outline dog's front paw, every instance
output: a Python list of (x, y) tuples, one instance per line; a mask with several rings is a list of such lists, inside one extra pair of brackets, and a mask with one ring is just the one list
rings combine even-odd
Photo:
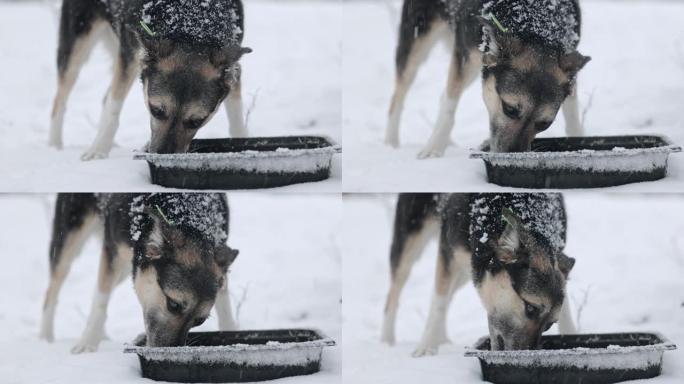
[(93, 160), (104, 159), (108, 157), (108, 153), (98, 150), (90, 149), (88, 150), (82, 154), (81, 159), (83, 161), (89, 161)]
[(385, 137), (384, 143), (388, 146), (395, 149), (399, 147), (399, 138), (396, 136), (389, 136), (389, 135)]
[(39, 335), (39, 339), (47, 341), (49, 343), (55, 342), (54, 341), (54, 335), (52, 331), (42, 329)]
[(51, 138), (48, 142), (48, 146), (55, 149), (60, 150), (64, 149), (63, 148), (63, 143), (61, 139), (53, 139)]
[(419, 152), (417, 156), (418, 159), (439, 158), (444, 156), (445, 148), (436, 148), (428, 147)]
[(394, 346), (396, 342), (394, 335), (388, 335), (383, 333), (383, 334), (381, 337), (381, 342), (386, 344), (390, 346)]
[(412, 353), (412, 357), (416, 358), (428, 356), (433, 356), (437, 354), (438, 350), (438, 346), (425, 346), (421, 345)]
[(72, 346), (71, 352), (72, 354), (91, 353), (97, 351), (98, 345), (98, 343), (96, 343), (88, 341), (80, 340), (73, 348)]

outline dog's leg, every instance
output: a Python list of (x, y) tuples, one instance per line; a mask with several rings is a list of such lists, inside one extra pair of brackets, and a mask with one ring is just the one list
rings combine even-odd
[(226, 275), (224, 285), (218, 292), (215, 304), (215, 309), (217, 314), (220, 331), (231, 331), (239, 329), (233, 316), (228, 286), (228, 275)]
[(50, 255), (50, 280), (45, 296), (41, 324), (40, 337), (50, 342), (54, 341), (54, 317), (59, 294), (64, 281), (69, 273), (72, 262), (80, 253), (85, 242), (91, 234), (97, 222), (97, 218), (93, 213), (83, 209), (78, 212), (60, 212), (60, 208), (58, 203), (52, 237)]
[[(105, 324), (107, 308), (111, 294), (116, 285), (123, 280), (130, 270), (130, 265), (132, 258), (132, 250), (126, 246), (122, 246), (114, 247), (113, 254), (108, 251), (108, 247), (103, 246), (99, 268), (98, 281), (90, 312), (86, 326), (80, 340), (70, 351), (75, 354), (86, 352), (92, 352), (96, 351), (99, 344), (106, 337), (105, 332)], [(105, 244), (108, 242), (105, 238)]]
[(584, 133), (579, 114), (579, 107), (577, 91), (577, 84), (575, 83), (571, 92), (562, 105), (562, 109), (565, 121), (566, 134), (569, 136), (583, 136)]
[[(414, 81), (418, 70), (420, 66), (426, 59), (430, 51), (440, 37), (446, 35), (449, 31), (446, 23), (440, 20), (436, 20), (426, 24), (426, 29), (422, 29), (417, 27), (411, 28), (409, 33), (402, 31), (407, 27), (403, 25), (406, 21), (402, 19), (402, 25), (396, 55), (396, 72), (395, 87), (391, 101), (385, 139), (386, 144), (395, 148), (399, 146), (399, 133), (400, 121), (407, 92)], [(415, 33), (415, 28), (419, 30), (418, 34)]]
[(418, 155), (420, 159), (437, 157), (441, 157), (449, 144), (450, 136), (454, 123), (455, 112), (461, 96), (464, 91), (475, 79), (481, 67), (481, 53), (478, 51), (473, 51), (466, 53), (462, 53), (454, 49), (449, 71), (447, 87), (441, 99), (438, 118), (428, 143)]
[(243, 112), (243, 104), (241, 88), (241, 71), (238, 69), (236, 82), (232, 85), (229, 93), (224, 101), (224, 105), (229, 121), (230, 136), (234, 138), (237, 137), (247, 137), (248, 133), (245, 124)]
[(435, 288), (425, 329), (421, 341), (411, 356), (420, 357), (436, 354), (440, 345), (448, 341), (446, 322), (449, 306), (456, 290), (462, 287), (469, 279), (469, 262), (471, 255), (464, 249), (460, 248), (454, 251), (443, 241), (445, 234), (442, 234), (442, 238), (436, 271)]
[(67, 101), (83, 65), (86, 61), (105, 24), (101, 21), (91, 20), (82, 20), (78, 26), (71, 19), (76, 16), (69, 13), (67, 9), (63, 9), (61, 22), (57, 64), (58, 64), (58, 85), (52, 108), (48, 145), (59, 149), (63, 149), (63, 125)]
[(397, 211), (394, 226), (394, 232), (390, 255), (391, 277), (391, 285), (387, 297), (384, 312), (381, 340), (391, 345), (395, 344), (395, 326), (400, 294), (409, 276), (412, 266), (419, 257), (427, 243), (437, 231), (439, 224), (431, 214), (431, 206), (434, 202), (432, 195), (401, 195), (397, 204)]
[(114, 136), (119, 126), (119, 116), (126, 97), (139, 71), (139, 66), (137, 62), (136, 54), (133, 47), (122, 42), (115, 59), (113, 74), (113, 79), (105, 97), (97, 135), (94, 141), (86, 152), (82, 155), (81, 159), (85, 161), (89, 160), (106, 158), (112, 148)]
[(566, 296), (562, 305), (558, 325), (560, 334), (573, 334), (578, 333), (573, 319), (568, 296), (566, 292)]

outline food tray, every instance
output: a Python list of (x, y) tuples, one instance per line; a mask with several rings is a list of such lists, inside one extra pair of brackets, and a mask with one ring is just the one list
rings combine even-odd
[(192, 332), (188, 334), (186, 346), (174, 347), (146, 347), (144, 336), (137, 339), (136, 345), (126, 345), (124, 353), (137, 353), (143, 377), (155, 380), (174, 382), (243, 382), (268, 380), (291, 376), (313, 374), (320, 370), (323, 347), (335, 345), (334, 341), (316, 330), (304, 329), (283, 329), (279, 330), (262, 330), (219, 332)]
[(650, 378), (660, 375), (662, 366), (662, 359), (664, 351), (676, 349), (675, 345), (658, 334), (652, 333), (617, 333), (613, 334), (591, 334), (542, 336), (539, 350), (497, 351), (490, 351), (490, 337), (484, 337), (471, 349), (466, 352), (464, 356), (480, 358), (483, 380), (498, 384), (509, 384), (560, 383), (567, 384), (614, 383), (623, 381)]
[(286, 136), (280, 137), (225, 138), (221, 139), (197, 139), (192, 141), (188, 153), (160, 154), (143, 152), (134, 154), (134, 159), (148, 161), (152, 183), (166, 187), (188, 189), (216, 189), (214, 190), (269, 188), (299, 183), (319, 181), (329, 178), (333, 154), (341, 152), (341, 148), (323, 136)]
[(673, 144), (664, 136), (596, 136), (585, 137), (540, 138), (533, 141), (531, 151), (510, 153), (476, 152), (471, 154), (471, 158), (484, 160), (489, 182), (503, 186), (538, 189), (593, 188), (615, 186), (631, 183), (658, 180), (666, 177), (668, 156), (674, 152), (681, 152), (681, 147)]

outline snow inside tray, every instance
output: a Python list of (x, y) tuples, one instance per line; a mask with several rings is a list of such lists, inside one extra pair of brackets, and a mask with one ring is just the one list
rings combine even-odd
[(681, 152), (681, 147), (672, 144), (667, 138), (660, 136), (606, 136), (602, 137), (572, 137), (535, 139), (532, 144), (532, 151), (511, 153), (475, 152), (471, 154), (471, 158), (484, 160), (489, 181), (499, 185), (526, 188), (587, 188), (613, 186), (636, 182), (657, 180), (665, 177), (667, 172), (667, 161), (670, 153)]
[(479, 358), (484, 379), (494, 383), (610, 383), (621, 381), (654, 377), (661, 374), (663, 351), (676, 349), (675, 345), (658, 334), (650, 333), (619, 333), (615, 334), (598, 334), (547, 336), (542, 337), (539, 350), (500, 351), (491, 351), (489, 337), (481, 338), (473, 349), (468, 349), (464, 356)]
[(159, 380), (179, 382), (233, 382), (267, 380), (294, 375), (311, 374), (319, 371), (323, 347), (335, 345), (334, 341), (315, 330), (301, 329), (285, 329), (224, 332), (189, 332), (186, 346), (174, 347), (144, 347), (144, 336), (134, 345), (127, 345), (123, 352), (135, 353), (139, 356), (143, 377)]
[(229, 189), (268, 188), (298, 183), (324, 180), (330, 176), (330, 169), (333, 154), (341, 152), (341, 148), (325, 137), (315, 136), (287, 136), (281, 137), (228, 138), (224, 139), (194, 139), (188, 153), (167, 154), (137, 153), (134, 158), (148, 161), (152, 182), (166, 187), (201, 189)]

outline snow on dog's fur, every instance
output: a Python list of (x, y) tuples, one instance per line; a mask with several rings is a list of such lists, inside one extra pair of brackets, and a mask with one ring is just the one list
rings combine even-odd
[(75, 353), (95, 351), (105, 335), (104, 329), (107, 307), (113, 289), (132, 272), (135, 292), (142, 307), (148, 346), (172, 346), (184, 344), (189, 329), (204, 322), (215, 304), (221, 330), (235, 330), (228, 294), (227, 271), (239, 252), (226, 245), (229, 226), (229, 212), (225, 195), (219, 194), (60, 194), (57, 199), (50, 250), (50, 281), (45, 297), (40, 337), (50, 341), (54, 340), (53, 327), (58, 295), (73, 261), (77, 257), (84, 242), (94, 232), (100, 232), (103, 240), (96, 290), (88, 322), (80, 340), (71, 351)]
[(398, 199), (390, 256), (391, 286), (386, 301), (382, 340), (392, 345), (395, 340), (395, 325), (400, 295), (412, 268), (430, 237), (438, 233), (439, 247), (434, 292), (426, 327), (414, 357), (436, 354), (440, 344), (447, 341), (447, 312), (454, 293), (472, 279), (487, 312), (491, 344), (494, 350), (536, 349), (542, 333), (558, 320), (561, 331), (571, 333), (574, 329), (565, 298), (565, 286), (568, 275), (575, 261), (563, 253), (565, 242), (566, 220), (562, 196), (557, 194), (460, 194), (444, 195), (422, 194), (403, 194)]

